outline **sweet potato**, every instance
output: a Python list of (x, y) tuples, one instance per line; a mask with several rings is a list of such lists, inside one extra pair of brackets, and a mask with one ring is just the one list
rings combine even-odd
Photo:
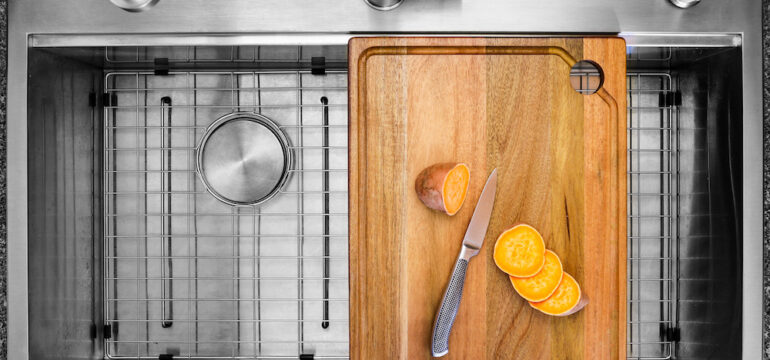
[(511, 276), (522, 278), (531, 277), (538, 273), (543, 267), (545, 263), (545, 254), (546, 250), (544, 240), (538, 231), (530, 225), (522, 224), (518, 224), (503, 232), (498, 238), (495, 244), (493, 257), (496, 264), (501, 270)]
[(567, 316), (577, 312), (587, 305), (589, 301), (587, 296), (583, 294), (579, 285), (572, 276), (565, 272), (561, 282), (554, 293), (544, 301), (536, 302), (529, 302), (532, 307), (548, 315), (559, 316)]
[(415, 182), (415, 190), (420, 200), (428, 207), (435, 210), (443, 212), (451, 216), (457, 213), (462, 206), (466, 196), (469, 183), (470, 174), (468, 166), (463, 163), (439, 163), (428, 167), (419, 174)]
[(517, 293), (527, 300), (534, 302), (544, 301), (554, 293), (562, 280), (563, 274), (563, 268), (560, 260), (557, 254), (550, 250), (546, 250), (545, 259), (545, 263), (543, 267), (538, 273), (531, 277), (525, 278), (520, 278), (509, 276), (512, 284)]

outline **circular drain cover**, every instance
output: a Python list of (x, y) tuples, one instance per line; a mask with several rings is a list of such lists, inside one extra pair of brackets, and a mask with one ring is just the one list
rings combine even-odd
[(287, 180), (292, 163), (292, 158), (287, 137), (273, 121), (257, 113), (233, 113), (219, 118), (208, 127), (197, 150), (197, 170), (208, 191), (219, 200), (231, 205), (256, 205), (264, 202), (273, 197)]

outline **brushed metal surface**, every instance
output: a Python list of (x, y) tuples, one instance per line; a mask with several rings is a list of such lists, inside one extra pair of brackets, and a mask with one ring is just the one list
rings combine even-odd
[(202, 181), (213, 195), (221, 201), (231, 205), (249, 206), (261, 204), (277, 194), (283, 184), (287, 181), (292, 163), (292, 155), (287, 137), (269, 118), (255, 113), (236, 113), (226, 115), (210, 125), (203, 137), (197, 151), (197, 168)]
[[(30, 35), (30, 46), (42, 48), (111, 46), (116, 47), (132, 47), (155, 46), (167, 47), (214, 46), (256, 46), (273, 46), (277, 45), (292, 46), (319, 46), (346, 45), (352, 37), (382, 36), (376, 33), (273, 33), (261, 34), (34, 34)], [(626, 41), (629, 47), (684, 47), (697, 48), (742, 46), (743, 39), (742, 35), (727, 33), (630, 33), (619, 33)], [(443, 37), (470, 36), (520, 37), (535, 37), (540, 35), (509, 33), (482, 34), (476, 33), (435, 33), (422, 32), (407, 34), (411, 36), (426, 36)]]
[[(101, 206), (101, 183), (93, 170), (98, 168), (99, 156), (92, 150), (100, 145), (98, 112), (87, 104), (91, 89), (100, 87), (101, 72), (78, 61), (40, 52), (30, 63), (30, 67), (39, 77), (30, 84), (30, 123), (34, 136), (30, 139), (29, 168), (31, 177), (29, 211), (30, 224), (29, 233), (29, 282), (29, 312), (22, 315), (30, 321), (29, 347), (21, 350), (16, 343), (9, 347), (9, 353), (28, 352), (29, 359), (101, 359), (102, 349), (101, 341), (91, 337), (91, 325), (99, 319), (101, 290), (101, 242), (95, 240), (102, 236), (97, 215)], [(101, 337), (101, 328), (95, 328), (96, 335)], [(21, 311), (14, 308), (11, 313)], [(9, 359), (17, 358), (10, 354)]]
[[(667, 1), (597, 0), (578, 2), (562, 0), (541, 4), (524, 1), (486, 0), (472, 2), (420, 0), (408, 1), (394, 11), (382, 12), (371, 9), (361, 0), (337, 1), (330, 0), (285, 2), (281, 1), (219, 0), (191, 3), (186, 0), (163, 0), (149, 12), (128, 13), (103, 0), (89, 0), (76, 7), (58, 0), (14, 1), (9, 4), (8, 138), (8, 225), (9, 247), (9, 307), (15, 310), (9, 313), (9, 358), (29, 359), (30, 339), (30, 290), (39, 283), (30, 278), (28, 251), (38, 245), (30, 243), (30, 227), (40, 223), (30, 220), (31, 194), (39, 189), (31, 176), (29, 159), (35, 153), (29, 140), (40, 133), (32, 125), (30, 106), (28, 78), (40, 76), (29, 72), (27, 61), (29, 41), (39, 34), (51, 34), (64, 44), (101, 46), (153, 42), (157, 45), (168, 45), (179, 39), (178, 45), (215, 44), (218, 35), (226, 41), (238, 41), (251, 44), (308, 43), (323, 44), (325, 36), (342, 41), (351, 33), (519, 34), (524, 33), (619, 33), (633, 37), (640, 46), (688, 46), (686, 36), (716, 33), (739, 39), (740, 73), (729, 84), (739, 84), (739, 111), (731, 111), (732, 116), (739, 117), (741, 126), (730, 136), (739, 140), (740, 156), (732, 160), (741, 164), (733, 179), (740, 189), (740, 236), (741, 328), (741, 356), (746, 359), (757, 359), (761, 353), (761, 322), (762, 296), (762, 196), (762, 162), (761, 71), (761, 4), (751, 0), (702, 2), (697, 6), (684, 10), (678, 9)], [(726, 145), (715, 145), (718, 150)]]
[(741, 313), (745, 311), (742, 302), (746, 287), (751, 285), (741, 281), (742, 249), (746, 244), (740, 241), (745, 231), (741, 226), (743, 195), (750, 191), (740, 186), (742, 149), (742, 140), (737, 136), (745, 125), (740, 122), (740, 86), (732, 80), (739, 76), (741, 69), (736, 59), (740, 56), (737, 49), (714, 53), (686, 51), (679, 54), (679, 58), (690, 63), (685, 67), (675, 67), (671, 72), (682, 95), (682, 105), (678, 107), (678, 163), (677, 249), (676, 279), (677, 293), (677, 324), (681, 331), (681, 340), (676, 343), (676, 359), (733, 359), (738, 354), (746, 355), (748, 349), (741, 349), (741, 338), (753, 335), (742, 332)]
[(57, 0), (12, 1), (9, 5), (10, 25), (28, 33), (206, 33), (327, 32), (356, 33), (365, 32), (398, 33), (408, 32), (489, 33), (507, 32), (522, 33), (584, 33), (655, 32), (737, 33), (748, 31), (760, 31), (760, 4), (750, 0), (730, 1), (708, 1), (686, 10), (678, 9), (668, 1), (608, 0), (593, 0), (577, 2), (566, 0), (558, 0), (542, 3), (520, 0), (486, 0), (470, 1), (448, 0), (408, 0), (392, 11), (377, 11), (361, 0), (326, 0), (284, 1), (218, 0), (198, 1), (193, 4), (188, 0), (162, 0), (149, 12), (129, 13), (104, 0), (85, 0), (75, 7)]

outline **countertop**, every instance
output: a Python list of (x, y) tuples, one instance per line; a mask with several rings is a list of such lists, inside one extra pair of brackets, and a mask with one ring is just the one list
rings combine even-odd
[(7, 53), (7, 0), (0, 0), (0, 359), (7, 359), (7, 309), (7, 273), (6, 269), (7, 251), (6, 212), (6, 125)]
[(770, 0), (762, 0), (762, 70), (763, 74), (762, 97), (764, 101), (762, 118), (764, 119), (764, 128), (763, 135), (764, 143), (763, 168), (764, 175), (762, 192), (764, 197), (763, 225), (764, 259), (763, 289), (764, 297), (763, 303), (762, 340), (764, 348), (764, 360), (770, 359), (770, 306), (767, 305), (770, 300), (770, 102)]

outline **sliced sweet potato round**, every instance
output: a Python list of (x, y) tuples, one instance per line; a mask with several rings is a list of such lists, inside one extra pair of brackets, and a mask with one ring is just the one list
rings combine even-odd
[(580, 286), (572, 276), (565, 272), (562, 280), (554, 293), (550, 297), (543, 301), (537, 302), (529, 302), (532, 307), (548, 315), (559, 316), (567, 316), (577, 312), (587, 305), (589, 301), (587, 296), (581, 292)]
[(550, 250), (546, 250), (545, 259), (545, 263), (543, 267), (538, 273), (531, 277), (525, 278), (519, 278), (510, 276), (510, 280), (514, 288), (518, 294), (528, 301), (537, 302), (545, 300), (555, 292), (561, 281), (563, 276), (563, 266), (557, 254)]
[(451, 216), (457, 213), (462, 206), (466, 197), (469, 183), (470, 174), (469, 167), (463, 163), (439, 163), (428, 167), (419, 174), (415, 182), (415, 189), (419, 199), (427, 206), (432, 209), (443, 212)]
[(518, 224), (503, 232), (498, 238), (495, 244), (493, 257), (496, 264), (501, 270), (511, 276), (522, 278), (531, 277), (538, 273), (543, 267), (545, 263), (545, 254), (546, 250), (544, 240), (538, 231), (530, 225), (524, 224)]

